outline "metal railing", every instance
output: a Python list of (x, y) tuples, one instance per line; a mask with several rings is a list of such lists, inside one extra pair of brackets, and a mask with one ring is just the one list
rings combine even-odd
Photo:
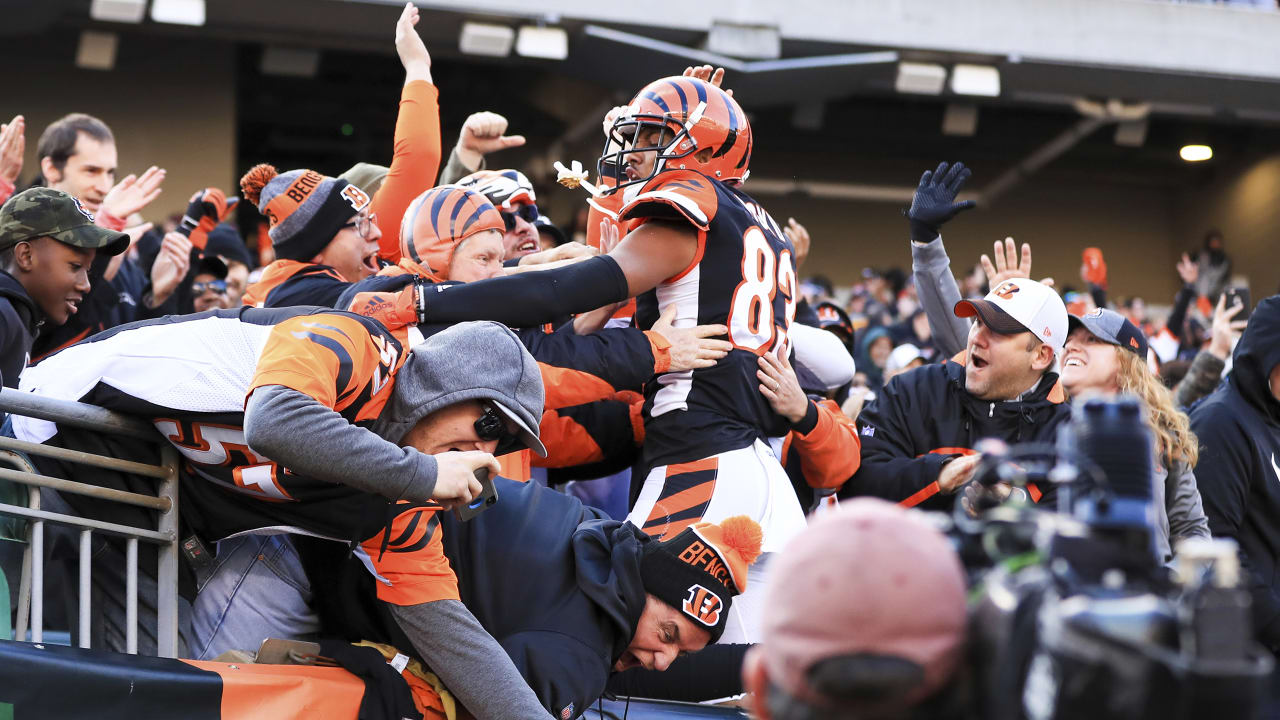
[[(174, 658), (178, 653), (177, 581), (178, 577), (178, 453), (149, 423), (89, 404), (55, 400), (5, 388), (0, 391), (0, 413), (26, 416), (93, 431), (155, 442), (160, 448), (161, 465), (153, 465), (0, 436), (0, 477), (29, 487), (29, 507), (0, 503), (0, 514), (26, 518), (28, 523), (21, 575), (16, 635), (19, 640), (30, 636), (31, 642), (43, 642), (44, 558), (45, 523), (50, 523), (79, 529), (78, 646), (88, 649), (91, 635), (92, 538), (94, 532), (125, 538), (126, 612), (126, 652), (137, 654), (138, 548), (140, 540), (157, 546), (157, 640), (159, 656)], [(40, 487), (157, 511), (155, 530), (43, 510), (40, 506)], [(134, 493), (39, 474), (23, 454), (127, 473), (156, 480), (156, 495)]]

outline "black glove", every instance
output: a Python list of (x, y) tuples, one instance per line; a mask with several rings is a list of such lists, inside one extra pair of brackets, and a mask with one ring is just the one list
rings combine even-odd
[(196, 192), (191, 198), (187, 209), (177, 230), (188, 237), (196, 248), (203, 250), (207, 242), (208, 233), (228, 216), (239, 201), (237, 197), (226, 198), (223, 192), (216, 188), (206, 188)]
[(958, 161), (948, 169), (948, 163), (942, 162), (935, 170), (924, 173), (914, 194), (912, 203), (906, 214), (910, 223), (910, 236), (912, 241), (923, 243), (931, 242), (939, 236), (940, 226), (960, 212), (974, 207), (976, 203), (972, 200), (956, 203), (955, 199), (966, 180), (970, 177), (971, 171)]

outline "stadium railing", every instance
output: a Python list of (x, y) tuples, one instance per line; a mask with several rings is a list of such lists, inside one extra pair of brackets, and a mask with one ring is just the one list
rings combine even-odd
[[(0, 503), (0, 515), (21, 517), (28, 521), (19, 592), (16, 637), (38, 643), (43, 642), (44, 558), (45, 524), (50, 523), (79, 529), (78, 646), (89, 648), (91, 620), (92, 544), (94, 532), (125, 538), (126, 566), (126, 652), (137, 654), (138, 550), (140, 541), (155, 546), (158, 553), (157, 576), (157, 644), (159, 657), (175, 658), (178, 653), (178, 452), (160, 437), (154, 427), (138, 419), (87, 404), (45, 398), (7, 388), (0, 390), (0, 413), (27, 416), (98, 432), (156, 442), (162, 463), (154, 465), (24, 441), (0, 435), (0, 479), (28, 486), (29, 506)], [(156, 511), (155, 530), (43, 510), (40, 506), (40, 487)], [(124, 491), (47, 476), (36, 471), (27, 456), (42, 456), (65, 462), (130, 473), (157, 480), (155, 495)]]

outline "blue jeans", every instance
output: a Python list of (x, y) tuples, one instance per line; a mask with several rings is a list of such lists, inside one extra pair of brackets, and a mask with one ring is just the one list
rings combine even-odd
[(311, 588), (293, 544), (288, 535), (257, 536), (249, 535), (218, 542), (216, 557), (210, 567), (197, 571), (198, 594), (194, 603), (192, 621), (192, 655), (194, 659), (207, 660), (233, 649), (255, 652), (265, 638), (313, 640), (320, 629), (319, 618), (311, 608)]

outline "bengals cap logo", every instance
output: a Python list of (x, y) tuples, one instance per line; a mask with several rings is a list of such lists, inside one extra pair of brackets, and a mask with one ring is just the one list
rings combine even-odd
[(699, 584), (694, 584), (688, 590), (688, 594), (683, 603), (683, 612), (708, 627), (715, 627), (718, 623), (723, 605), (718, 595)]
[(369, 196), (362, 190), (354, 185), (349, 184), (343, 188), (340, 194), (342, 198), (348, 202), (356, 211), (359, 211), (369, 204), (370, 200)]
[(1015, 294), (1020, 291), (1019, 286), (1011, 281), (1005, 281), (993, 291), (996, 296), (1006, 300), (1012, 299)]
[(1096, 308), (1090, 312), (1085, 316), (1091, 318), (1099, 318), (1102, 316), (1103, 308)]

